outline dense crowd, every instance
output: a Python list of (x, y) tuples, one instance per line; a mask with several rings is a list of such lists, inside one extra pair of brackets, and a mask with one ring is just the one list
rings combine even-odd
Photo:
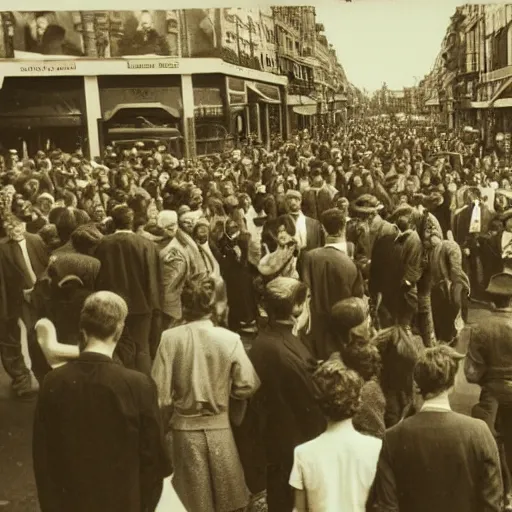
[[(342, 127), (319, 130), (317, 138), (303, 130), (286, 141), (274, 138), (269, 149), (251, 140), (231, 152), (193, 160), (178, 160), (163, 147), (107, 148), (101, 160), (89, 161), (81, 153), (39, 152), (31, 159), (20, 159), (15, 149), (0, 161), (0, 356), (17, 398), (38, 396), (34, 433), (34, 468), (42, 512), (153, 512), (165, 494), (164, 480), (172, 473), (172, 487), (188, 512), (266, 510), (270, 512), (409, 511), (497, 511), (508, 507), (512, 458), (512, 325), (509, 319), (512, 294), (512, 172), (500, 146), (485, 152), (477, 140), (383, 118), (352, 121)], [(455, 349), (463, 331), (471, 332), (464, 368), (468, 381), (481, 385), (481, 396), (470, 417), (452, 412), (448, 400), (462, 356)], [(485, 325), (467, 325), (471, 307), (495, 308)], [(29, 356), (23, 354), (24, 332)]]

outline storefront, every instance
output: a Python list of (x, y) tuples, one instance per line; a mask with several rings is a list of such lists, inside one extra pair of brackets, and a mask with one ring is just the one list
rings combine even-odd
[[(162, 138), (174, 143), (178, 138), (182, 139), (183, 155), (189, 158), (224, 151), (235, 142), (252, 134), (268, 148), (272, 134), (282, 134), (286, 139), (287, 115), (284, 92), (287, 84), (287, 77), (265, 72), (242, 68), (225, 62), (217, 58), (139, 58), (135, 59), (121, 58), (90, 61), (84, 59), (31, 61), (8, 60), (1, 63), (0, 76), (5, 76), (4, 87), (0, 92), (1, 110), (0, 123), (10, 131), (2, 130), (6, 146), (23, 148), (23, 146), (46, 147), (46, 142), (31, 136), (38, 130), (41, 136), (51, 134), (57, 142), (53, 144), (62, 148), (76, 149), (76, 139), (86, 154), (93, 158), (101, 155), (103, 146), (114, 139), (142, 137), (155, 142)], [(14, 126), (23, 131), (24, 139), (10, 129)]]
[(78, 77), (42, 77), (32, 78), (6, 77), (0, 90), (0, 141), (1, 149), (17, 149), (20, 155), (26, 152), (32, 156), (39, 148), (49, 151), (55, 148), (60, 148), (71, 153), (86, 144), (87, 135), (85, 119), (85, 102), (83, 80)]
[(317, 113), (317, 101), (308, 96), (298, 95), (288, 95), (288, 102), (289, 116), (292, 130), (302, 130), (307, 129), (311, 131), (314, 125), (315, 117)]
[(227, 95), (230, 111), (230, 128), (235, 135), (235, 140), (242, 140), (250, 137), (268, 148), (270, 145), (272, 134), (278, 134), (285, 135), (285, 111), (282, 99), (282, 92), (279, 86), (252, 80), (245, 80), (229, 76), (227, 80)]

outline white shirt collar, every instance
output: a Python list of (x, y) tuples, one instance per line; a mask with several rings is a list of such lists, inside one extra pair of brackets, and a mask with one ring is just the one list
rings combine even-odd
[(115, 231), (117, 233), (129, 233), (133, 234), (135, 233), (131, 230), (125, 229), (120, 229)]
[(446, 391), (433, 398), (425, 400), (421, 408), (421, 412), (426, 410), (445, 411), (452, 411), (449, 401), (448, 397), (449, 391)]

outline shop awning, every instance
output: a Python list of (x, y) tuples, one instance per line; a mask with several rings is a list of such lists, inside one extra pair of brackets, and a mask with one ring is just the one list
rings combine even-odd
[(83, 124), (80, 102), (73, 91), (62, 93), (57, 92), (49, 93), (34, 91), (19, 91), (1, 89), (0, 94), (0, 128), (33, 128), (56, 127), (77, 127)]
[(440, 106), (440, 103), (438, 97), (434, 97), (432, 98), (431, 98), (425, 102), (425, 106)]
[(501, 98), (497, 100), (492, 104), (492, 107), (497, 108), (508, 108), (512, 107), (512, 98)]
[(299, 105), (316, 105), (317, 102), (313, 99), (308, 96), (298, 95), (288, 95), (288, 105), (292, 106)]
[(295, 106), (293, 107), (293, 111), (297, 114), (305, 116), (317, 115), (317, 106), (316, 104), (314, 105), (303, 105)]
[(279, 88), (278, 87), (264, 84), (260, 84), (256, 83), (246, 82), (248, 90), (254, 93), (258, 96), (260, 101), (271, 104), (279, 104), (282, 102), (280, 101)]
[(148, 113), (153, 114), (159, 113), (167, 116), (171, 116), (175, 118), (179, 118), (180, 114), (178, 110), (158, 102), (152, 103), (122, 103), (117, 105), (110, 111), (105, 113), (104, 118), (105, 121), (111, 121), (120, 114), (127, 115), (138, 115), (143, 116)]
[(509, 79), (504, 80), (502, 84), (498, 88), (496, 92), (493, 96), (489, 102), (490, 106), (496, 106), (495, 104), (500, 98), (500, 97), (505, 91), (512, 83), (512, 77), (507, 78)]
[(489, 102), (487, 101), (478, 101), (476, 102), (472, 101), (471, 104), (471, 108), (478, 109), (484, 109), (489, 108)]

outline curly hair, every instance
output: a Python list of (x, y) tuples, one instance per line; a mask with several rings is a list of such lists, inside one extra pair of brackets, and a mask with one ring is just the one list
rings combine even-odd
[(214, 312), (216, 297), (216, 289), (215, 280), (207, 274), (197, 274), (192, 276), (185, 282), (181, 297), (183, 312), (183, 318), (187, 321), (194, 321), (212, 314)]
[(348, 344), (342, 348), (341, 356), (346, 366), (355, 371), (366, 381), (368, 381), (375, 377), (379, 377), (380, 375), (382, 364), (380, 352), (375, 345), (367, 343), (366, 345), (354, 344)]
[(337, 422), (352, 418), (360, 408), (361, 392), (364, 382), (360, 375), (351, 369), (347, 369), (342, 361), (337, 357), (333, 357), (324, 363), (317, 369), (313, 375), (313, 380), (318, 392), (318, 402), (321, 409), (324, 414), (329, 420)]

